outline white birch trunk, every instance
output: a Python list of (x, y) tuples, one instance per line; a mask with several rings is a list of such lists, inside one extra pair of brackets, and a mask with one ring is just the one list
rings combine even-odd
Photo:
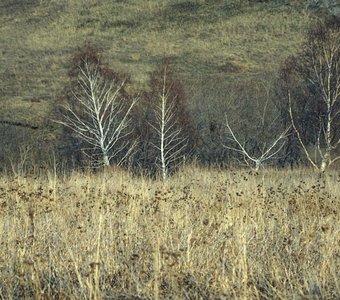
[(169, 176), (171, 168), (176, 166), (180, 160), (183, 151), (186, 146), (186, 139), (181, 136), (181, 129), (178, 129), (177, 118), (175, 114), (174, 99), (169, 99), (169, 91), (167, 88), (168, 84), (167, 69), (165, 66), (163, 77), (162, 90), (158, 99), (155, 99), (158, 104), (155, 108), (156, 120), (156, 125), (150, 124), (157, 134), (157, 140), (153, 145), (156, 149), (158, 153), (158, 157), (156, 159), (156, 164), (160, 171), (163, 181)]
[(319, 153), (320, 159), (320, 163), (316, 158), (312, 158), (308, 152), (307, 147), (295, 123), (292, 110), (291, 96), (288, 90), (289, 109), (292, 125), (297, 135), (298, 139), (307, 158), (314, 168), (323, 172), (333, 163), (340, 158), (340, 156), (332, 158), (333, 151), (339, 147), (340, 140), (335, 140), (338, 129), (335, 124), (339, 122), (340, 108), (338, 104), (340, 95), (340, 64), (339, 59), (340, 37), (340, 33), (330, 31), (327, 39), (311, 43), (307, 49), (307, 56), (311, 63), (311, 74), (308, 80), (319, 92), (319, 101), (324, 105), (325, 111), (325, 116), (320, 115), (320, 121), (319, 136), (315, 139), (317, 140), (316, 147)]

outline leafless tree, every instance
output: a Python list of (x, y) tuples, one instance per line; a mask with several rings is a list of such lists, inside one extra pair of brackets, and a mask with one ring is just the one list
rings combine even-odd
[(81, 139), (87, 143), (91, 147), (100, 151), (101, 158), (95, 162), (97, 166), (100, 165), (109, 166), (112, 159), (119, 156), (118, 164), (122, 163), (131, 153), (134, 144), (127, 140), (129, 133), (130, 114), (137, 101), (136, 97), (129, 103), (123, 96), (121, 92), (125, 82), (120, 82), (113, 80), (109, 80), (102, 74), (99, 66), (92, 62), (85, 59), (79, 68), (78, 85), (79, 89), (73, 92), (73, 103), (69, 102), (63, 106), (64, 111), (63, 116), (63, 120), (58, 120), (57, 122), (69, 128)]
[(269, 76), (252, 82), (243, 83), (239, 86), (233, 86), (228, 93), (224, 115), (225, 118), (223, 127), (226, 132), (222, 138), (221, 143), (225, 149), (231, 150), (229, 156), (242, 162), (257, 171), (270, 161), (278, 160), (283, 158), (285, 147), (291, 126), (286, 126), (283, 122), (274, 92), (274, 81)]
[(157, 96), (156, 103), (154, 108), (156, 121), (155, 123), (149, 123), (156, 133), (157, 137), (152, 144), (157, 151), (158, 154), (156, 163), (162, 175), (162, 179), (166, 179), (169, 174), (170, 170), (178, 165), (180, 161), (184, 159), (184, 155), (183, 153), (187, 145), (187, 138), (183, 136), (183, 131), (178, 121), (178, 117), (176, 114), (176, 102), (173, 95), (171, 95), (171, 91), (172, 87), (171, 82), (168, 77), (168, 70), (169, 66), (166, 62), (162, 67), (162, 85), (161, 90)]
[(306, 81), (310, 91), (313, 95), (309, 98), (315, 98), (317, 110), (317, 117), (318, 123), (314, 125), (316, 134), (314, 141), (319, 157), (312, 157), (307, 149), (308, 144), (302, 135), (302, 128), (298, 126), (296, 120), (298, 117), (294, 112), (294, 105), (290, 90), (288, 90), (289, 113), (294, 130), (301, 146), (308, 160), (314, 168), (323, 172), (329, 166), (340, 158), (340, 156), (334, 155), (340, 144), (340, 59), (340, 40), (339, 21), (330, 25), (321, 24), (314, 30), (310, 34), (303, 51), (299, 57), (301, 66), (298, 70)]
[(237, 146), (233, 147), (228, 145), (224, 145), (224, 147), (230, 150), (236, 151), (242, 155), (247, 165), (251, 166), (253, 165), (254, 170), (258, 171), (260, 167), (262, 167), (266, 161), (274, 158), (282, 149), (285, 144), (285, 139), (287, 136), (290, 129), (289, 127), (287, 128), (277, 136), (272, 139), (269, 144), (265, 142), (261, 145), (260, 150), (258, 154), (249, 152), (246, 148), (246, 144), (241, 142), (232, 129), (230, 125), (226, 115), (226, 125), (228, 132), (230, 135), (229, 140)]

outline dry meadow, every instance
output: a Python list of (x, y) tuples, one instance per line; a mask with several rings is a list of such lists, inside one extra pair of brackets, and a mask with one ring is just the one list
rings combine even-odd
[(334, 171), (321, 175), (307, 169), (293, 170), (265, 170), (258, 173), (236, 170), (209, 169), (192, 166), (183, 169), (167, 181), (153, 180), (146, 177), (134, 176), (123, 170), (108, 170), (95, 173), (77, 172), (66, 175), (57, 175), (51, 172), (44, 176), (2, 176), (0, 182), (0, 299), (208, 299), (340, 299), (340, 219), (340, 173)]
[[(49, 123), (64, 89), (69, 82), (70, 59), (78, 47), (88, 43), (103, 49), (108, 65), (118, 72), (126, 72), (131, 75), (130, 94), (148, 89), (149, 76), (164, 56), (170, 59), (184, 80), (193, 115), (201, 117), (204, 125), (208, 119), (215, 120), (215, 110), (219, 112), (226, 101), (226, 95), (234, 83), (254, 82), (275, 74), (284, 60), (299, 51), (306, 31), (315, 17), (298, 1), (214, 1), (145, 0), (141, 1), (83, 0), (16, 1), (2, 0), (0, 4), (0, 65), (0, 91), (1, 103), (0, 120), (4, 123), (0, 130), (1, 165), (0, 186), (0, 299), (340, 299), (340, 172), (333, 171), (320, 175), (309, 169), (285, 170), (262, 170), (258, 173), (240, 170), (205, 168), (194, 165), (185, 167), (166, 181), (135, 175), (120, 169), (62, 174), (51, 170), (29, 175), (22, 173), (6, 175), (5, 162), (25, 161), (27, 153), (21, 149), (35, 149), (36, 161), (42, 164), (44, 154), (55, 148), (62, 136), (61, 129)], [(26, 125), (22, 127), (9, 127), (9, 122)]]

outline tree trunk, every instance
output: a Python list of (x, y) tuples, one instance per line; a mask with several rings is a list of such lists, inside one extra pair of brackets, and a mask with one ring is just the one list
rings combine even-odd
[(255, 164), (255, 171), (259, 171), (261, 164), (262, 164), (261, 161), (256, 161)]
[(320, 167), (320, 171), (323, 172), (327, 169), (326, 168), (330, 165), (330, 158), (331, 160), (330, 151), (331, 151), (330, 148), (327, 147), (326, 151), (323, 157), (322, 158), (321, 164)]
[(109, 158), (106, 152), (105, 154), (104, 152), (103, 157), (103, 165), (106, 166), (110, 166), (110, 163)]

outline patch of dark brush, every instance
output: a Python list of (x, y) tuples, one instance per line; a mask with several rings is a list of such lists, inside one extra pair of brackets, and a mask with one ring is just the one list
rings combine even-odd
[(180, 3), (172, 4), (168, 5), (168, 7), (164, 9), (162, 16), (164, 21), (180, 23), (186, 23), (193, 22), (197, 20), (199, 20), (199, 16), (203, 7), (203, 5), (196, 3), (193, 1), (186, 1)]
[(1, 1), (0, 2), (0, 15), (7, 15), (5, 16), (11, 15), (15, 15), (20, 14), (27, 11), (27, 9), (29, 9), (33, 8), (38, 5), (39, 1), (37, 0), (3, 0)]
[(240, 14), (243, 10), (248, 4), (238, 4), (238, 2), (229, 2), (226, 4), (222, 1), (216, 0), (204, 4), (200, 4), (194, 1), (185, 1), (180, 3), (172, 4), (168, 5), (164, 10), (162, 16), (162, 22), (166, 22), (182, 24), (199, 23), (208, 23), (210, 24), (218, 21), (219, 20), (224, 19)]
[(137, 20), (119, 20), (115, 21), (105, 20), (101, 25), (102, 29), (114, 28), (123, 29), (134, 29), (140, 26), (140, 22)]

